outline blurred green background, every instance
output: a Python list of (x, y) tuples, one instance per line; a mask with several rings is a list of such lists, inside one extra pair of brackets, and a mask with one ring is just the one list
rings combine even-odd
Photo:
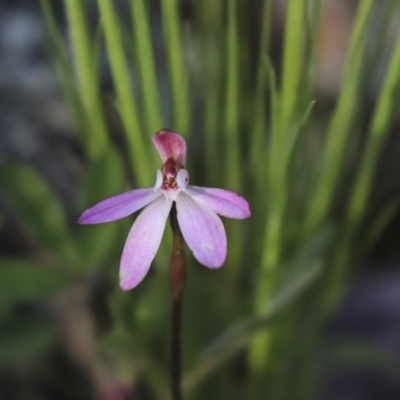
[(123, 293), (118, 286), (119, 258), (133, 217), (105, 225), (79, 226), (74, 222), (85, 209), (106, 197), (134, 188), (153, 186), (161, 163), (150, 139), (158, 129), (170, 128), (187, 139), (190, 183), (237, 191), (251, 203), (252, 218), (242, 221), (224, 221), (228, 235), (228, 258), (222, 269), (214, 272), (198, 264), (188, 252), (189, 267), (183, 318), (183, 390), (185, 399), (252, 399), (396, 400), (400, 398), (400, 213), (400, 140), (399, 133), (400, 65), (400, 0), (41, 0), (1, 0), (0, 11), (0, 400), (67, 399), (135, 400), (169, 399), (169, 328), (170, 306), (168, 269), (171, 236), (168, 228), (150, 273), (137, 289)]

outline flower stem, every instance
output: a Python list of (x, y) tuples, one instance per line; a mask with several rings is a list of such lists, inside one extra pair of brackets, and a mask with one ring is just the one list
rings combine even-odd
[(183, 295), (186, 278), (186, 260), (184, 248), (184, 241), (177, 219), (177, 213), (175, 204), (174, 202), (170, 215), (170, 221), (173, 234), (173, 246), (170, 263), (170, 279), (172, 306), (171, 325), (171, 382), (172, 400), (181, 400), (181, 327), (182, 313)]

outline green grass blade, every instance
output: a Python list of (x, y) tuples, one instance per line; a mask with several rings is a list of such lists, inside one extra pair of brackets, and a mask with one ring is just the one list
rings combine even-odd
[[(266, 109), (265, 98), (267, 86), (268, 72), (265, 62), (265, 56), (268, 52), (270, 40), (272, 7), (272, 2), (268, 0), (264, 0), (263, 10), (261, 36), (258, 60), (256, 85), (254, 97), (254, 112), (252, 115), (253, 121), (253, 135), (251, 141), (251, 155), (252, 169), (254, 174), (264, 174), (259, 170), (263, 169), (261, 167), (264, 163), (263, 157), (265, 153), (266, 118), (265, 117)], [(260, 182), (259, 178), (256, 182)]]
[(71, 65), (67, 57), (62, 36), (57, 24), (55, 16), (49, 0), (41, 0), (41, 6), (47, 25), (50, 35), (50, 51), (56, 73), (61, 85), (61, 89), (73, 116), (74, 120), (77, 125), (79, 133), (85, 146), (89, 146), (88, 140), (90, 140), (88, 134), (90, 130), (87, 121), (82, 103), (78, 91)]
[[(255, 291), (255, 314), (261, 313), (268, 302), (266, 299), (270, 298), (274, 288), (276, 277), (276, 271), (281, 253), (281, 241), (283, 228), (282, 221), (284, 216), (283, 212), (283, 208), (277, 209), (271, 209), (272, 205), (269, 205), (268, 216), (264, 237), (265, 246), (261, 256), (261, 263)], [(260, 378), (261, 371), (265, 369), (268, 358), (270, 339), (269, 332), (256, 335), (250, 348), (249, 360), (253, 375), (256, 381)], [(270, 194), (273, 192), (270, 185), (268, 192)], [(270, 203), (272, 198), (267, 199)]]
[(148, 150), (144, 143), (140, 123), (138, 118), (137, 109), (130, 82), (128, 66), (122, 43), (123, 41), (121, 36), (120, 23), (113, 7), (113, 2), (110, 0), (98, 0), (98, 4), (100, 11), (111, 69), (115, 85), (117, 95), (118, 109), (125, 129), (130, 151), (135, 178), (140, 186), (149, 185), (152, 177), (150, 174), (151, 169), (143, 167), (148, 164), (149, 157)]
[(330, 289), (327, 296), (327, 309), (330, 310), (336, 303), (342, 291), (346, 274), (344, 259), (352, 242), (351, 240), (366, 213), (376, 164), (383, 143), (389, 131), (394, 114), (398, 106), (400, 99), (400, 35), (399, 35), (386, 78), (377, 103), (373, 116), (368, 140), (362, 161), (350, 199), (348, 210), (344, 224), (344, 229), (339, 246), (336, 259), (334, 260), (332, 278), (330, 284)]
[(141, 90), (144, 103), (146, 119), (146, 128), (148, 134), (153, 134), (162, 128), (164, 125), (162, 114), (158, 84), (152, 44), (148, 13), (145, 4), (143, 0), (131, 0), (131, 9), (135, 43), (136, 47), (136, 60), (139, 67), (141, 79)]
[[(366, 81), (372, 80), (383, 59), (385, 58), (386, 41), (387, 41), (393, 19), (398, 15), (396, 11), (400, 4), (399, 0), (390, 0), (385, 2), (384, 6), (385, 8), (384, 14), (379, 25), (379, 29), (374, 38), (373, 48), (370, 53), (366, 62), (365, 71), (366, 69)], [(381, 5), (375, 4), (375, 7), (381, 7)]]
[(383, 143), (386, 138), (394, 116), (399, 104), (400, 98), (400, 35), (399, 35), (391, 62), (386, 77), (384, 84), (378, 99), (377, 105), (374, 112), (367, 145), (360, 168), (352, 194), (348, 214), (348, 221), (352, 226), (353, 231), (365, 213), (370, 192), (372, 180), (377, 160), (379, 154)]
[(222, 180), (222, 170), (220, 167), (221, 154), (220, 152), (223, 135), (221, 135), (222, 127), (221, 115), (222, 113), (222, 86), (221, 82), (223, 78), (222, 68), (221, 49), (224, 45), (222, 41), (223, 31), (222, 25), (223, 15), (223, 3), (212, 0), (206, 0), (199, 3), (199, 11), (201, 18), (201, 29), (203, 33), (203, 49), (204, 67), (205, 113), (205, 120), (204, 124), (205, 134), (205, 156), (208, 185), (216, 186), (220, 184)]
[(335, 189), (339, 176), (344, 157), (347, 142), (350, 134), (353, 121), (360, 105), (357, 97), (363, 64), (366, 32), (373, 4), (373, 0), (362, 0), (359, 5), (359, 9), (357, 14), (348, 54), (343, 87), (340, 93), (339, 99), (329, 126), (326, 144), (321, 157), (322, 163), (320, 170), (316, 189), (310, 201), (309, 211), (306, 217), (306, 236), (310, 235), (321, 223), (328, 213), (332, 202)]
[(188, 93), (188, 77), (184, 66), (180, 30), (178, 5), (177, 0), (163, 0), (161, 4), (163, 20), (166, 51), (168, 60), (170, 81), (172, 95), (173, 111), (173, 115), (174, 119), (172, 128), (184, 136), (187, 136), (190, 123), (190, 108), (191, 100)]
[(372, 220), (369, 225), (360, 242), (365, 244), (365, 249), (373, 249), (377, 241), (393, 219), (398, 211), (400, 207), (400, 197), (398, 196), (383, 207), (378, 213)]
[(305, 8), (306, 4), (305, 0), (289, 0), (288, 5), (288, 10), (286, 22), (283, 67), (281, 109), (281, 132), (282, 138), (289, 134), (289, 131), (294, 122), (294, 118), (295, 114), (302, 69), (304, 32), (305, 18)]
[(300, 139), (300, 137), (305, 127), (309, 121), (312, 111), (316, 102), (312, 101), (307, 107), (303, 114), (299, 123), (294, 132), (287, 138), (286, 147), (287, 149), (286, 156), (288, 159), (286, 164), (289, 164), (291, 157), (294, 153), (295, 148)]
[[(286, 178), (287, 166), (289, 159), (286, 155), (286, 139), (289, 134), (296, 113), (297, 97), (301, 74), (302, 64), (302, 44), (304, 33), (305, 1), (290, 0), (288, 4), (285, 41), (282, 89), (279, 99), (279, 121), (276, 120), (277, 106), (273, 104), (272, 114), (273, 124), (269, 169), (268, 174), (269, 211), (266, 228), (265, 243), (255, 296), (255, 313), (261, 313), (266, 301), (271, 296), (275, 282), (274, 273), (281, 254), (283, 221), (285, 213), (288, 195), (288, 190)], [(270, 337), (268, 333), (263, 335), (258, 335), (254, 340), (250, 349), (250, 365), (255, 378), (254, 385), (258, 385), (257, 380), (259, 380), (261, 371), (265, 369), (269, 355)]]
[(89, 155), (94, 158), (98, 157), (108, 145), (108, 136), (102, 107), (99, 82), (94, 78), (98, 75), (93, 73), (93, 53), (91, 50), (91, 45), (88, 34), (88, 29), (86, 24), (84, 8), (81, 0), (68, 0), (64, 1), (67, 13), (68, 21), (73, 45), (73, 49), (76, 65), (81, 97), (86, 111), (90, 131), (87, 136), (91, 139), (87, 141)]
[[(224, 186), (229, 189), (241, 193), (241, 179), (243, 175), (241, 164), (239, 136), (240, 111), (239, 104), (239, 49), (238, 26), (237, 3), (235, 0), (228, 0), (227, 19), (226, 53), (227, 71), (225, 99), (224, 131), (225, 135), (223, 143), (225, 150), (225, 162), (223, 174)], [(237, 299), (236, 293), (238, 286), (242, 256), (240, 224), (231, 224), (229, 221), (226, 225), (231, 244), (226, 263), (230, 265), (229, 274), (229, 287), (227, 290), (232, 297), (232, 302)]]
[[(271, 138), (268, 148), (266, 143), (261, 143), (259, 148), (253, 146), (251, 150), (252, 154), (252, 161), (253, 173), (255, 184), (255, 188), (261, 187), (265, 188), (264, 196), (257, 196), (257, 193), (254, 193), (255, 199), (258, 200), (255, 205), (255, 209), (268, 210), (267, 199), (269, 200), (268, 194), (271, 189), (271, 170), (274, 166), (271, 155), (271, 144), (276, 142), (279, 130), (280, 106), (280, 93), (277, 87), (276, 77), (276, 73), (270, 59), (264, 54), (262, 58), (263, 65), (268, 83), (265, 85), (264, 89), (268, 86), (270, 90), (269, 96), (270, 108), (270, 121), (269, 130)], [(256, 109), (255, 119), (253, 129), (257, 130), (260, 129), (260, 132), (254, 132), (254, 140), (259, 140), (264, 141), (262, 135), (266, 135), (265, 119), (265, 115), (256, 115), (259, 113), (264, 114), (265, 104), (259, 105), (260, 109)], [(261, 134), (261, 137), (257, 136)], [(259, 161), (253, 160), (253, 158)]]
[(304, 98), (306, 102), (310, 101), (313, 97), (316, 73), (316, 56), (317, 50), (319, 25), (320, 21), (321, 7), (321, 0), (313, 0), (310, 5), (309, 18), (309, 28), (308, 32), (309, 34), (308, 61), (306, 64), (307, 72), (307, 81)]
[(239, 139), (238, 135), (239, 127), (239, 75), (238, 52), (237, 14), (236, 0), (228, 0), (228, 25), (227, 48), (227, 76), (225, 120), (226, 144), (226, 160), (227, 164), (225, 173), (227, 181), (227, 187), (232, 190), (240, 191), (240, 164)]
[(264, 61), (267, 66), (268, 70), (270, 91), (271, 111), (271, 132), (272, 142), (276, 143), (278, 139), (279, 135), (279, 131), (280, 127), (279, 128), (281, 105), (281, 93), (277, 86), (277, 82), (276, 73), (271, 61), (268, 57), (264, 57)]

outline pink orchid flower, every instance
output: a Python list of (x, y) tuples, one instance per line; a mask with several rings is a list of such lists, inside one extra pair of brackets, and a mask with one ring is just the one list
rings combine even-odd
[(120, 265), (120, 285), (123, 290), (128, 290), (133, 288), (141, 282), (147, 273), (160, 245), (165, 227), (173, 202), (176, 201), (177, 217), (183, 237), (199, 263), (213, 269), (220, 268), (226, 259), (227, 247), (227, 239), (224, 227), (221, 220), (217, 214), (228, 218), (243, 219), (250, 216), (249, 206), (247, 201), (235, 193), (222, 189), (198, 187), (189, 185), (189, 174), (184, 167), (186, 160), (186, 142), (179, 134), (166, 130), (161, 130), (153, 138), (153, 142), (160, 156), (163, 163), (162, 169), (157, 171), (156, 183), (153, 188), (132, 190), (104, 200), (84, 212), (79, 219), (77, 223), (86, 224), (94, 224), (114, 221), (127, 216), (145, 207), (136, 219), (128, 235), (122, 255)]

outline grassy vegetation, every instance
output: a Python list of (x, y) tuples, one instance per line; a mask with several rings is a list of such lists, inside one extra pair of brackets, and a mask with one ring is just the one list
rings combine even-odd
[[(358, 269), (358, 257), (365, 255), (397, 209), (399, 198), (391, 198), (371, 221), (371, 193), (379, 155), (394, 121), (400, 98), (400, 36), (398, 32), (370, 117), (365, 119), (366, 101), (363, 95), (373, 76), (366, 81), (369, 71), (378, 71), (379, 58), (370, 57), (382, 43), (386, 44), (392, 16), (400, 1), (386, 2), (381, 35), (371, 35), (371, 19), (379, 1), (360, 0), (355, 15), (339, 92), (327, 116), (316, 94), (316, 59), (322, 0), (287, 0), (281, 61), (271, 52), (273, 1), (247, 2), (260, 7), (254, 21), (245, 3), (232, 0), (191, 2), (191, 16), (183, 17), (177, 0), (164, 0), (156, 18), (144, 0), (130, 0), (130, 18), (122, 18), (111, 0), (98, 0), (99, 18), (97, 28), (89, 27), (83, 0), (64, 0), (72, 53), (69, 57), (49, 0), (40, 0), (48, 26), (53, 59), (62, 90), (75, 121), (81, 143), (88, 160), (75, 215), (67, 215), (45, 182), (27, 165), (1, 165), (0, 182), (16, 213), (44, 253), (47, 267), (63, 274), (58, 280), (53, 275), (28, 281), (14, 276), (31, 266), (32, 260), (7, 260), (7, 268), (0, 269), (0, 282), (8, 282), (12, 275), (15, 294), (7, 304), (35, 297), (34, 285), (44, 285), (45, 298), (101, 271), (113, 284), (107, 299), (114, 327), (98, 341), (102, 350), (122, 368), (115, 371), (121, 382), (142, 382), (153, 398), (164, 398), (168, 388), (168, 354), (166, 348), (169, 309), (168, 286), (169, 237), (144, 283), (131, 293), (121, 293), (117, 283), (119, 256), (129, 224), (126, 220), (111, 226), (77, 227), (72, 224), (82, 208), (128, 187), (129, 176), (138, 187), (152, 187), (159, 163), (150, 138), (160, 128), (171, 128), (188, 139), (188, 161), (193, 183), (236, 190), (251, 202), (252, 218), (241, 223), (227, 224), (229, 251), (227, 264), (219, 272), (206, 271), (189, 256), (189, 273), (184, 312), (184, 390), (188, 399), (312, 399), (320, 377), (315, 371), (315, 357), (321, 343), (321, 331)], [(114, 88), (113, 105), (120, 119), (128, 151), (123, 152), (106, 117), (106, 105), (99, 77), (100, 53), (106, 52)], [(43, 343), (53, 344), (47, 329), (38, 330), (35, 320), (31, 335), (44, 335), (37, 351), (43, 351)], [(349, 149), (357, 138), (359, 163), (349, 162)], [(3, 306), (3, 317), (8, 319), (9, 309)], [(29, 192), (21, 182), (31, 181)], [(162, 25), (158, 31), (153, 28), (157, 21)]]

